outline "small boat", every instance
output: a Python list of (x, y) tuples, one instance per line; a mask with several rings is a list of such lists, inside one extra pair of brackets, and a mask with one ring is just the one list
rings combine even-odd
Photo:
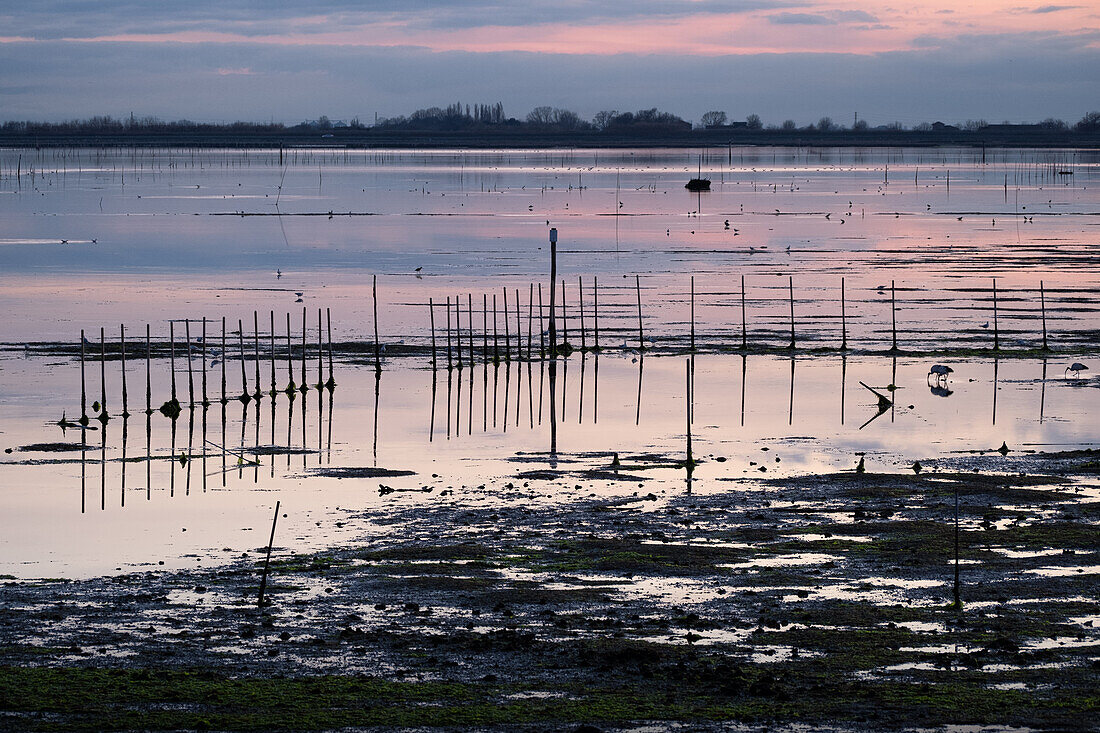
[(689, 180), (689, 181), (684, 187), (690, 191), (710, 191), (711, 182), (710, 179), (703, 178), (701, 174), (701, 154), (699, 157), (699, 169), (696, 177)]

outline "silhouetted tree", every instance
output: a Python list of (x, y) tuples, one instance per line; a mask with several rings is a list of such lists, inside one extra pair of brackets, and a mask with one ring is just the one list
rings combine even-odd
[(547, 126), (551, 124), (553, 120), (554, 110), (551, 106), (540, 106), (531, 110), (526, 117), (526, 121), (530, 124), (536, 125)]
[(794, 120), (788, 119), (781, 124), (781, 129), (785, 131), (793, 131), (797, 129), (797, 126)]
[(1090, 111), (1083, 116), (1082, 119), (1075, 124), (1075, 129), (1079, 131), (1093, 131), (1100, 130), (1100, 111)]
[(748, 115), (746, 118), (746, 124), (748, 129), (753, 130), (759, 130), (763, 128), (763, 124), (759, 115), (754, 113)]
[(619, 115), (619, 112), (614, 110), (604, 110), (597, 113), (594, 117), (592, 123), (598, 130), (602, 130), (608, 127), (612, 119)]
[(709, 127), (722, 126), (726, 125), (728, 120), (726, 112), (722, 111), (708, 111), (702, 115), (700, 122), (704, 128)]
[(817, 123), (816, 129), (821, 132), (831, 132), (836, 130), (837, 126), (829, 116), (823, 116)]

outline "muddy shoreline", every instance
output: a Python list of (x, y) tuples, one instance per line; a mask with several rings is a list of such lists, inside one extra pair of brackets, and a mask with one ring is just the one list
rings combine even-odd
[[(133, 573), (82, 581), (3, 581), (0, 590), (0, 727), (15, 729), (299, 729), (429, 727), (572, 729), (583, 724), (606, 730), (681, 722), (696, 730), (736, 722), (755, 727), (804, 723), (813, 729), (854, 730), (973, 724), (1052, 729), (1096, 729), (1100, 659), (1097, 568), (1100, 510), (1095, 483), (1100, 457), (1095, 450), (1056, 454), (976, 454), (924, 460), (921, 474), (842, 473), (768, 480), (723, 477), (682, 487), (577, 471), (607, 461), (597, 454), (519, 456), (501, 479), (476, 488), (423, 477), (425, 491), (397, 491), (375, 510), (341, 510), (326, 520), (357, 529), (361, 540), (330, 551), (301, 556), (275, 547), (266, 608), (255, 606), (264, 547), (215, 570)], [(955, 494), (958, 493), (960, 608), (953, 604)], [(639, 478), (660, 461), (624, 458), (620, 472)], [(347, 478), (379, 492), (374, 478)]]

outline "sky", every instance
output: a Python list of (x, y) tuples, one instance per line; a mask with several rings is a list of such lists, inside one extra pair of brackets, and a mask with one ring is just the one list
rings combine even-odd
[(1058, 4), (1012, 0), (919, 0), (878, 4), (823, 0), (435, 0), (189, 0), (185, 3), (141, 0), (0, 0), (0, 119), (61, 120), (103, 115), (223, 122), (242, 120), (293, 122), (320, 117), (371, 120), (452, 103), (503, 103), (506, 115), (522, 118), (539, 104), (571, 109), (588, 119), (601, 110), (632, 110), (657, 107), (696, 122), (706, 110), (725, 110), (733, 120), (754, 112), (773, 125), (790, 118), (803, 125), (825, 116), (849, 125), (856, 115), (872, 124), (977, 120), (1022, 122), (1054, 117), (1074, 121), (1100, 105), (1100, 7), (1096, 0)]

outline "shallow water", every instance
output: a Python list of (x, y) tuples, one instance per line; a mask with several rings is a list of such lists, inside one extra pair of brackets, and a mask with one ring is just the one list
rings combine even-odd
[[(693, 492), (729, 491), (740, 480), (853, 468), (862, 452), (870, 470), (904, 471), (916, 460), (1009, 446), (1016, 452), (1093, 446), (1100, 393), (1095, 379), (1067, 375), (1070, 362), (1094, 358), (1099, 276), (1096, 153), (1085, 151), (999, 151), (955, 150), (710, 150), (701, 165), (715, 183), (710, 194), (688, 194), (681, 184), (697, 171), (695, 151), (300, 151), (281, 166), (278, 151), (0, 151), (0, 303), (7, 313), (0, 340), (13, 346), (0, 352), (0, 441), (14, 452), (0, 456), (0, 572), (22, 577), (83, 576), (135, 568), (182, 567), (219, 562), (266, 545), (272, 505), (283, 502), (276, 545), (304, 550), (350, 541), (340, 517), (370, 503), (436, 501), (446, 490), (473, 506), (653, 492), (659, 499), (689, 489), (682, 469), (633, 466), (635, 453), (680, 460), (686, 444), (685, 358), (637, 354), (635, 273), (640, 277), (645, 341), (680, 348), (688, 345), (694, 273), (696, 342), (707, 351), (740, 345), (741, 275), (746, 276), (746, 337), (751, 345), (785, 346), (790, 339), (788, 275), (794, 282), (797, 345), (836, 349), (844, 328), (855, 355), (700, 354), (694, 361)], [(384, 357), (382, 372), (337, 353), (335, 391), (254, 403), (186, 409), (175, 424), (158, 413), (145, 420), (143, 357), (129, 366), (131, 417), (85, 433), (83, 451), (18, 451), (37, 442), (81, 442), (81, 430), (61, 431), (55, 421), (80, 415), (80, 361), (51, 347), (23, 349), (22, 344), (79, 343), (79, 332), (141, 335), (147, 322), (161, 344), (171, 319), (209, 318), (209, 344), (225, 318), (251, 329), (252, 310), (275, 312), (277, 336), (289, 311), (296, 342), (305, 306), (311, 346), (316, 343), (316, 308), (331, 308), (335, 342), (373, 340), (372, 275), (378, 275), (378, 329), (382, 343), (420, 345), (420, 357)], [(548, 222), (561, 232), (559, 271), (566, 283), (569, 341), (578, 346), (577, 277), (584, 277), (587, 338), (593, 338), (593, 276), (598, 277), (603, 354), (560, 361), (553, 404), (563, 478), (546, 484), (520, 474), (549, 468), (551, 395), (545, 362), (433, 370), (422, 349), (430, 343), (428, 303), (461, 296), (460, 326), (477, 351), (492, 340), (493, 318), (477, 311), (509, 297), (508, 329), (528, 330), (531, 283), (546, 280)], [(1041, 344), (1038, 281), (1044, 283), (1051, 354), (1048, 359), (868, 354), (891, 346), (891, 280), (900, 348), (991, 348), (994, 330), (1008, 352)], [(336, 479), (310, 472), (338, 467), (410, 470), (413, 476)], [(154, 409), (170, 395), (168, 359), (157, 357), (151, 368)], [(120, 362), (107, 362), (108, 409), (120, 413)], [(948, 361), (956, 371), (937, 394), (926, 377), (933, 361)], [(614, 452), (638, 482), (584, 472), (608, 469)], [(93, 355), (87, 366), (88, 404), (100, 397), (99, 365)], [(187, 365), (179, 347), (176, 389), (186, 403)], [(861, 382), (895, 398), (883, 413)], [(240, 393), (239, 363), (229, 362), (229, 395)], [(447, 311), (435, 310), (441, 363)], [(210, 394), (220, 398), (220, 366), (210, 365)], [(266, 455), (257, 446), (305, 449), (305, 453)], [(992, 312), (991, 277), (997, 276), (1000, 310)], [(845, 277), (845, 321), (840, 321), (840, 277)], [(260, 359), (261, 384), (268, 387), (269, 364)], [(284, 387), (288, 365), (280, 362), (275, 379)], [(548, 490), (511, 491), (528, 481)], [(399, 491), (380, 497), (379, 483)]]
[[(946, 341), (991, 345), (992, 276), (998, 277), (1002, 345), (1036, 345), (1041, 338), (1039, 283), (1046, 288), (1048, 329), (1054, 346), (1098, 325), (1095, 296), (1100, 277), (1096, 240), (1100, 218), (1098, 153), (1084, 150), (870, 149), (739, 149), (681, 150), (382, 151), (307, 150), (289, 153), (280, 165), (279, 151), (137, 150), (0, 150), (0, 280), (7, 321), (3, 340), (61, 340), (108, 323), (210, 317), (247, 318), (251, 310), (291, 310), (300, 291), (305, 305), (332, 307), (341, 338), (374, 335), (368, 276), (379, 275), (379, 332), (389, 340), (427, 336), (427, 300), (473, 295), (476, 313), (483, 293), (519, 295), (526, 307), (531, 283), (546, 280), (548, 227), (560, 230), (559, 274), (566, 284), (567, 312), (575, 328), (578, 277), (583, 277), (589, 306), (593, 277), (599, 278), (602, 323), (609, 343), (633, 337), (636, 313), (633, 275), (640, 278), (646, 334), (686, 337), (692, 273), (696, 277), (696, 325), (702, 337), (740, 340), (740, 275), (746, 278), (746, 320), (751, 341), (787, 343), (788, 277), (793, 278), (798, 339), (836, 344), (840, 337), (840, 280), (844, 276), (850, 346), (881, 349), (890, 345), (890, 282), (894, 282), (900, 345), (920, 348)], [(689, 193), (682, 185), (699, 166), (715, 182), (710, 193)]]
[[(379, 373), (371, 366), (337, 365), (335, 392), (312, 390), (291, 402), (285, 394), (244, 405), (234, 399), (222, 406), (216, 372), (209, 375), (212, 406), (184, 410), (175, 423), (159, 413), (144, 415), (144, 396), (131, 394), (131, 418), (119, 419), (120, 361), (108, 362), (108, 406), (116, 416), (104, 427), (93, 418), (87, 431), (55, 425), (63, 412), (71, 419), (79, 415), (80, 363), (10, 355), (4, 360), (5, 396), (4, 446), (16, 449), (1, 459), (0, 572), (38, 577), (86, 575), (130, 567), (188, 566), (227, 559), (265, 545), (271, 504), (281, 500), (280, 545), (301, 550), (354, 540), (341, 528), (341, 513), (388, 502), (439, 502), (448, 490), (473, 507), (520, 501), (551, 504), (594, 493), (608, 497), (751, 489), (754, 479), (851, 469), (862, 453), (871, 471), (907, 471), (915, 459), (995, 449), (1004, 440), (1015, 452), (1095, 446), (1093, 415), (1100, 409), (1100, 389), (1059, 376), (1040, 381), (1040, 365), (1028, 359), (998, 363), (981, 358), (960, 362), (947, 399), (932, 393), (925, 377), (927, 360), (916, 358), (852, 357), (696, 356), (693, 451), (701, 462), (688, 485), (683, 469), (658, 463), (683, 459), (686, 443), (685, 359), (674, 357), (585, 356), (560, 361), (553, 405), (560, 459), (550, 461), (551, 403), (546, 363), (483, 365), (449, 372), (416, 358), (397, 359)], [(377, 467), (415, 475), (340, 478), (316, 475), (315, 471)], [(152, 361), (154, 405), (170, 394), (168, 360)], [(882, 388), (894, 380), (896, 406), (879, 414), (876, 400), (858, 381)], [(177, 373), (177, 391), (187, 403), (187, 373)], [(70, 450), (47, 451), (34, 444), (71, 442)], [(98, 368), (88, 370), (93, 395), (99, 396)], [(621, 455), (620, 476), (610, 475), (613, 453)], [(143, 383), (143, 366), (128, 374), (132, 385)], [(230, 394), (238, 394), (239, 374), (230, 378)], [(827, 502), (801, 510), (829, 512)], [(510, 490), (532, 482), (539, 490)], [(381, 496), (380, 485), (398, 490)], [(553, 468), (565, 474), (539, 474)]]

